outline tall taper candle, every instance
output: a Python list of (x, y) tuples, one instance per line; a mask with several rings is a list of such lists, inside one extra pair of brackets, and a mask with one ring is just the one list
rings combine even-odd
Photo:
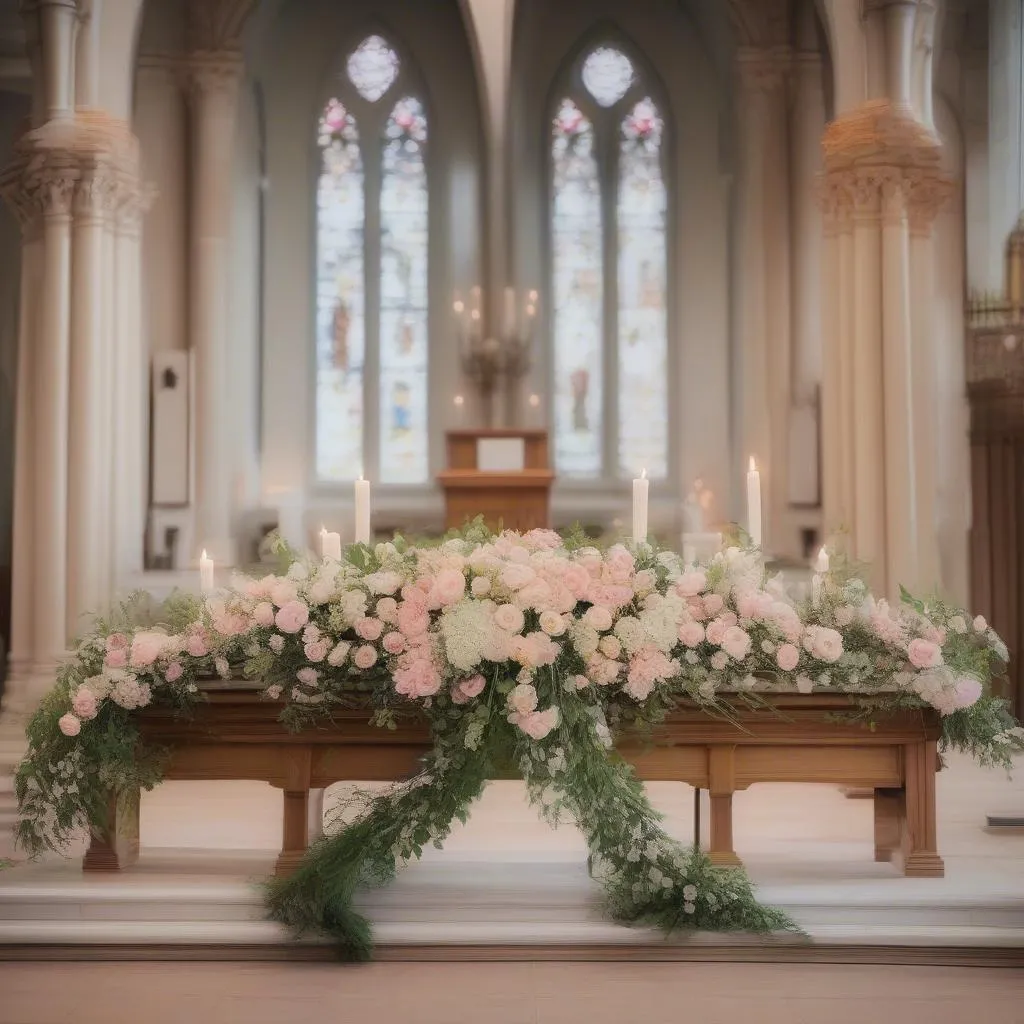
[(762, 512), (760, 475), (756, 467), (755, 459), (751, 455), (747, 477), (748, 532), (754, 545), (758, 547), (762, 547)]
[(648, 511), (649, 481), (646, 477), (646, 470), (643, 470), (640, 478), (633, 479), (633, 537), (635, 543), (646, 542), (648, 530)]
[(214, 589), (215, 585), (214, 576), (215, 567), (213, 559), (209, 558), (205, 549), (201, 553), (199, 564), (200, 568), (200, 583), (201, 593), (205, 595), (211, 593)]
[(370, 483), (361, 476), (354, 484), (354, 491), (355, 513), (354, 517), (355, 527), (355, 534), (354, 538), (356, 543), (369, 544), (371, 539), (370, 514)]
[(341, 561), (341, 546), (340, 533), (328, 531), (325, 527), (321, 529), (320, 537), (321, 541), (321, 555), (324, 560)]

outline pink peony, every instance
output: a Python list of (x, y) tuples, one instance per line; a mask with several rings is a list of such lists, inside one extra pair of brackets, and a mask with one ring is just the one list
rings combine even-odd
[(604, 632), (611, 629), (613, 622), (613, 618), (611, 613), (606, 607), (598, 606), (593, 606), (584, 613), (583, 621), (592, 628), (600, 632)]
[(81, 730), (81, 721), (74, 715), (69, 713), (64, 715), (59, 719), (58, 724), (61, 732), (68, 737), (73, 737), (78, 735)]
[(308, 621), (309, 615), (309, 607), (304, 603), (297, 600), (290, 600), (280, 607), (275, 617), (276, 626), (281, 632), (293, 634), (301, 631)]
[(703, 604), (706, 614), (710, 616), (716, 616), (724, 607), (724, 600), (719, 594), (713, 593), (703, 596)]
[(441, 676), (433, 662), (427, 656), (409, 657), (394, 673), (395, 688), (398, 693), (411, 698), (426, 697), (436, 694), (440, 688)]
[(912, 665), (918, 669), (927, 669), (937, 667), (943, 663), (942, 651), (935, 643), (925, 639), (915, 638), (908, 645), (908, 657)]
[(516, 590), (533, 581), (536, 577), (536, 573), (530, 565), (518, 564), (513, 562), (506, 565), (501, 572), (501, 581), (503, 585), (512, 590)]
[(431, 590), (431, 597), (436, 604), (442, 607), (454, 604), (461, 600), (465, 593), (466, 581), (462, 572), (455, 569), (444, 569), (439, 572), (434, 580)]
[(799, 659), (799, 650), (793, 643), (785, 643), (780, 646), (775, 653), (776, 662), (781, 670), (786, 672), (793, 671), (797, 666)]
[(360, 638), (367, 641), (374, 641), (380, 638), (383, 632), (383, 624), (379, 619), (371, 617), (364, 617), (357, 620), (354, 625), (355, 631)]
[(97, 703), (95, 694), (87, 687), (79, 686), (72, 699), (72, 708), (78, 719), (89, 720), (95, 717), (97, 713)]
[(705, 628), (698, 622), (688, 621), (682, 623), (679, 628), (678, 635), (681, 642), (686, 646), (692, 648), (698, 646), (705, 638)]
[(378, 618), (385, 623), (393, 623), (397, 622), (398, 603), (393, 597), (383, 597), (377, 602), (375, 610)]
[(172, 683), (181, 677), (183, 673), (183, 667), (180, 662), (175, 661), (169, 665), (165, 673), (165, 678), (167, 682)]
[(569, 564), (560, 576), (561, 583), (570, 591), (574, 598), (578, 600), (584, 597), (590, 585), (590, 576), (585, 567), (577, 564)]
[(168, 638), (166, 634), (150, 631), (139, 631), (133, 638), (131, 644), (130, 662), (131, 666), (136, 668), (147, 667), (153, 664), (164, 650), (167, 644)]
[(722, 637), (721, 644), (723, 650), (735, 660), (739, 661), (744, 659), (749, 654), (751, 647), (751, 639), (748, 633), (737, 625), (733, 625), (726, 628)]
[(268, 628), (274, 625), (275, 615), (273, 607), (269, 602), (260, 602), (253, 610), (253, 619), (257, 626)]
[(955, 710), (963, 709), (972, 705), (978, 701), (982, 695), (983, 690), (981, 682), (976, 678), (969, 676), (961, 676), (956, 679), (954, 693), (952, 701)]
[(122, 650), (127, 650), (129, 644), (127, 636), (122, 633), (112, 633), (106, 638), (105, 645), (107, 651)]
[(205, 629), (200, 626), (190, 630), (185, 640), (184, 649), (190, 656), (198, 658), (208, 655), (208, 647)]
[(707, 584), (706, 573), (702, 570), (687, 571), (680, 577), (675, 586), (676, 593), (682, 597), (691, 597), (699, 595), (706, 589)]
[(108, 651), (104, 659), (104, 664), (110, 668), (123, 668), (127, 665), (128, 655), (126, 650), (122, 649), (114, 649)]
[(605, 557), (605, 566), (610, 577), (614, 583), (623, 584), (630, 581), (635, 571), (635, 559), (628, 549), (618, 543), (609, 549)]
[(297, 601), (298, 591), (296, 584), (292, 581), (287, 579), (275, 579), (269, 588), (269, 597), (275, 605), (281, 608), (293, 601)]
[(314, 663), (318, 663), (324, 660), (327, 656), (331, 648), (331, 641), (327, 638), (322, 638), (314, 642), (308, 643), (304, 646), (304, 654), (308, 661)]
[(296, 672), (296, 677), (299, 682), (311, 687), (316, 686), (319, 677), (319, 673), (311, 667), (303, 667)]
[(404, 636), (400, 633), (393, 631), (385, 634), (382, 641), (382, 645), (385, 651), (389, 654), (395, 655), (400, 653), (406, 649), (406, 641)]
[(425, 605), (418, 604), (415, 600), (406, 600), (398, 606), (397, 624), (401, 633), (410, 639), (426, 633), (429, 627), (429, 617), (426, 611)]
[(358, 647), (353, 655), (353, 663), (360, 669), (368, 669), (374, 665), (378, 658), (377, 652), (373, 646), (367, 644)]
[(620, 662), (607, 658), (600, 654), (596, 654), (587, 660), (586, 667), (587, 676), (597, 685), (602, 686), (610, 685), (616, 681), (623, 667)]

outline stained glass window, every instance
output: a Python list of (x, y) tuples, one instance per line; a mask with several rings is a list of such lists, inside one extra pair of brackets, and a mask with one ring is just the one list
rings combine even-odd
[[(619, 153), (618, 214), (618, 458), (620, 475), (635, 477), (645, 468), (649, 477), (665, 477), (668, 466), (667, 395), (667, 280), (666, 193), (661, 160), (662, 119), (649, 97), (639, 101), (622, 121)], [(651, 410), (662, 410), (662, 415), (652, 415)]]
[(668, 404), (668, 270), (667, 195), (663, 163), (664, 121), (632, 62), (622, 51), (604, 44), (590, 51), (578, 66), (579, 95), (570, 88), (555, 108), (551, 132), (552, 335), (554, 382), (554, 448), (559, 475), (579, 479), (632, 478), (644, 469), (652, 479), (667, 476), (669, 463)]
[[(345, 481), (364, 475), (385, 483), (421, 484), (428, 479), (428, 184), (425, 158), (427, 119), (421, 102), (412, 95), (378, 104), (399, 79), (399, 56), (380, 36), (370, 36), (350, 56), (346, 65), (348, 82), (365, 102), (331, 98), (320, 117), (318, 137), (321, 161), (317, 198), (317, 284), (316, 307), (317, 361), (316, 468), (320, 480)], [(359, 125), (350, 108), (359, 107)]]
[(385, 482), (418, 482), (424, 479), (427, 457), (428, 273), (427, 269), (428, 197), (424, 150), (426, 122), (420, 102), (409, 97), (398, 100), (385, 127), (380, 208), (381, 236), (380, 399), (380, 477)]
[(551, 236), (553, 269), (554, 351), (554, 404), (556, 463), (561, 473), (575, 477), (597, 477), (602, 471), (603, 382), (602, 351), (602, 293), (603, 265), (600, 179), (594, 146), (594, 127), (571, 99), (562, 100), (552, 130), (553, 187)]

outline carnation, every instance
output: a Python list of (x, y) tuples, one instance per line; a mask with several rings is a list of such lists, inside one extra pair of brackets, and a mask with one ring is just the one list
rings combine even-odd
[(268, 602), (260, 602), (253, 610), (253, 619), (256, 625), (261, 627), (268, 628), (274, 624), (275, 616), (273, 606)]
[(377, 602), (375, 610), (377, 618), (385, 623), (392, 624), (397, 621), (398, 602), (392, 597), (383, 597)]
[(722, 637), (721, 644), (722, 648), (729, 656), (738, 661), (742, 660), (749, 654), (751, 647), (751, 639), (748, 633), (737, 625), (727, 627)]
[(84, 720), (89, 720), (95, 717), (97, 713), (97, 701), (95, 693), (86, 686), (80, 685), (72, 698), (72, 709), (78, 718)]
[(382, 645), (386, 653), (394, 655), (401, 653), (406, 647), (406, 641), (403, 635), (396, 631), (392, 631), (385, 634), (382, 641)]
[(437, 693), (441, 684), (441, 676), (430, 658), (421, 654), (414, 655), (410, 654), (402, 656), (402, 663), (395, 671), (393, 676), (397, 693), (411, 698), (428, 697)]
[(715, 671), (723, 671), (727, 666), (729, 662), (729, 656), (723, 651), (717, 651), (712, 656), (710, 660), (711, 666)]
[(351, 645), (344, 641), (340, 641), (332, 648), (327, 656), (327, 661), (330, 666), (335, 667), (341, 666), (344, 662), (348, 654)]
[(367, 641), (374, 641), (380, 638), (383, 632), (383, 623), (379, 619), (371, 617), (364, 617), (357, 620), (355, 624), (355, 631), (360, 638)]
[(705, 629), (699, 622), (691, 621), (685, 621), (680, 626), (678, 632), (679, 640), (686, 646), (692, 648), (698, 646), (705, 638)]
[(175, 661), (169, 665), (165, 673), (165, 680), (170, 683), (174, 682), (182, 676), (184, 669), (180, 662)]
[(775, 653), (776, 662), (781, 670), (788, 672), (795, 669), (799, 660), (799, 650), (793, 643), (787, 643), (779, 646)]

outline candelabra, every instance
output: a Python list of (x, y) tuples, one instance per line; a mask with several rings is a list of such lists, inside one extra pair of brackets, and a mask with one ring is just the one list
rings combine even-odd
[(481, 289), (473, 287), (468, 304), (457, 295), (453, 307), (460, 333), (460, 350), (462, 370), (480, 394), (486, 427), (494, 426), (495, 394), (503, 377), (510, 387), (529, 372), (537, 309), (538, 293), (532, 289), (521, 299), (517, 299), (515, 289), (505, 288), (502, 328), (498, 335), (486, 336), (481, 309)]

